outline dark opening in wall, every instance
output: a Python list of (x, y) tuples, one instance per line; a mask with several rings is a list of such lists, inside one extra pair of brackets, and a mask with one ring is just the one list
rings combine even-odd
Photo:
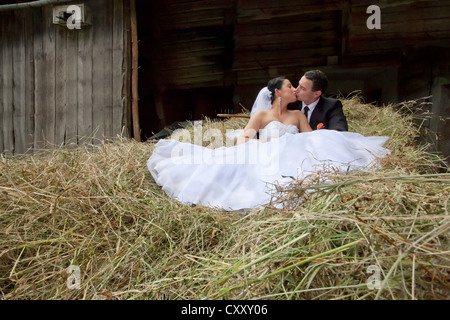
[(234, 50), (234, 28), (233, 19), (227, 20), (232, 9), (215, 10), (204, 7), (190, 10), (185, 6), (175, 6), (172, 2), (159, 1), (137, 1), (137, 9), (139, 48), (139, 109), (140, 115), (141, 137), (144, 141), (165, 127), (177, 122), (182, 122), (188, 120), (200, 120), (204, 117), (214, 118), (219, 113), (233, 113), (233, 103), (234, 79), (231, 71), (233, 66)]
[(382, 90), (381, 88), (377, 88), (379, 89), (372, 90), (364, 93), (364, 101), (367, 103), (373, 104), (379, 106), (383, 105), (382, 104)]

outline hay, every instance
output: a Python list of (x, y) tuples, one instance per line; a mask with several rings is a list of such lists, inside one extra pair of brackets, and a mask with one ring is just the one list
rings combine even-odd
[[(367, 135), (386, 135), (391, 137), (386, 146), (394, 151), (383, 163), (383, 168), (374, 173), (358, 172), (340, 175), (326, 170), (316, 177), (317, 185), (296, 180), (287, 188), (280, 191), (278, 200), (292, 203), (283, 211), (269, 206), (243, 215), (197, 206), (184, 206), (170, 199), (155, 183), (145, 165), (154, 148), (154, 144), (121, 139), (113, 143), (85, 147), (73, 150), (62, 148), (51, 151), (43, 151), (32, 157), (13, 158), (2, 156), (0, 160), (0, 226), (2, 237), (0, 248), (0, 293), (3, 299), (376, 299), (448, 299), (449, 287), (449, 203), (450, 179), (448, 168), (438, 155), (429, 153), (426, 146), (419, 146), (416, 140), (420, 135), (411, 113), (405, 114), (404, 106), (379, 108), (363, 104), (356, 97), (342, 100), (351, 130)], [(204, 128), (216, 128), (221, 130), (242, 128), (247, 120), (237, 119), (217, 122), (206, 119)], [(80, 271), (80, 289), (68, 288), (68, 266), (78, 266)], [(373, 274), (371, 267), (380, 271), (380, 289), (368, 287), (367, 282)]]

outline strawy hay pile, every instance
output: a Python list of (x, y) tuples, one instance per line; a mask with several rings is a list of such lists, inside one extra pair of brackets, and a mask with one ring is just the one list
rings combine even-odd
[[(0, 161), (0, 294), (2, 299), (443, 299), (448, 298), (450, 274), (449, 237), (450, 218), (449, 213), (450, 176), (448, 168), (440, 158), (416, 142), (419, 132), (407, 104), (380, 108), (364, 104), (357, 98), (342, 99), (351, 130), (366, 135), (386, 135), (391, 138), (386, 145), (393, 153), (382, 162), (382, 168), (373, 172), (354, 172), (343, 174), (325, 171), (316, 177), (316, 182), (295, 181), (287, 188), (279, 191), (278, 200), (293, 204), (282, 210), (269, 206), (251, 211), (245, 215), (196, 206), (186, 206), (173, 201), (157, 186), (145, 167), (154, 147), (154, 143), (137, 143), (123, 138), (113, 143), (76, 149), (58, 149), (26, 157), (1, 156)], [(205, 126), (222, 130), (242, 128), (246, 122), (243, 118), (219, 122), (207, 120)], [(75, 274), (66, 272), (71, 265), (79, 269), (79, 282)]]

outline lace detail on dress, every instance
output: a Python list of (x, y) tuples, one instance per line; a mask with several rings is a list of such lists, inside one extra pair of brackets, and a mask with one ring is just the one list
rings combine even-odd
[(266, 127), (260, 130), (259, 138), (262, 140), (266, 140), (269, 141), (275, 138), (278, 138), (286, 134), (286, 133), (293, 134), (299, 133), (297, 126), (293, 125), (287, 125), (282, 123), (282, 122), (277, 121), (273, 121), (266, 125)]

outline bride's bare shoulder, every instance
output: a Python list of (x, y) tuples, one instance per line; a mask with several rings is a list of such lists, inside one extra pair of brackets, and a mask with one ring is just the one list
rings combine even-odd
[(269, 113), (268, 114), (268, 110), (260, 110), (262, 111), (257, 111), (252, 117), (252, 118), (259, 119), (259, 120), (263, 119), (267, 117)]
[(290, 115), (293, 117), (298, 118), (300, 118), (305, 117), (304, 113), (299, 110), (288, 110)]
[(268, 115), (267, 111), (257, 111), (251, 117), (247, 125), (247, 127), (251, 127), (255, 129), (259, 129), (264, 122), (265, 122)]
[(305, 117), (304, 113), (299, 110), (289, 110), (290, 114), (290, 115), (297, 124), (299, 128), (301, 127), (301, 123), (306, 121), (307, 123), (306, 115)]
[(254, 115), (266, 115), (268, 114), (270, 110), (262, 110), (255, 112)]

